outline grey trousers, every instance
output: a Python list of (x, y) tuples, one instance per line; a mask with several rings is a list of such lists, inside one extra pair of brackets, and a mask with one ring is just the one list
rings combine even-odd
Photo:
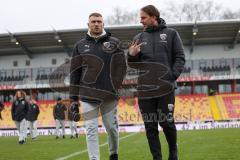
[[(117, 105), (117, 101), (113, 101), (108, 103), (107, 102), (107, 108), (109, 105), (114, 106), (115, 106), (114, 109), (106, 113), (104, 113), (104, 108), (106, 107), (102, 108), (101, 108), (95, 104), (88, 103), (84, 102), (81, 102), (81, 106), (83, 107), (83, 112), (85, 113), (89, 111), (95, 111), (95, 118), (92, 118), (85, 121), (86, 133), (87, 149), (88, 147), (89, 160), (100, 160), (99, 142), (98, 135), (98, 118), (99, 110), (100, 110), (102, 117), (103, 123), (106, 129), (108, 136), (108, 140), (109, 154), (117, 154), (118, 152), (119, 139), (118, 128), (117, 110), (116, 105)], [(100, 109), (96, 109), (97, 106)]]
[(32, 138), (36, 138), (38, 134), (37, 129), (37, 121), (28, 121), (29, 129), (31, 137)]
[[(62, 135), (65, 135), (65, 125), (64, 120), (60, 120), (56, 119), (56, 134), (55, 132), (56, 136), (60, 137), (58, 136)], [(60, 129), (61, 126), (62, 130), (62, 134), (59, 129)]]
[(19, 133), (19, 141), (25, 141), (25, 139), (27, 136), (27, 122), (24, 118), (22, 121), (15, 121), (16, 126)]
[(71, 132), (71, 136), (75, 136), (73, 135), (78, 134), (77, 127), (77, 123), (74, 121), (69, 121), (69, 127)]

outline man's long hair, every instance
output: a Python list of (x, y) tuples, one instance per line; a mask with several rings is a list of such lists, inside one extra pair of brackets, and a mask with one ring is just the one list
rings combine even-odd
[(146, 13), (150, 16), (155, 16), (157, 20), (158, 19), (160, 18), (160, 13), (158, 9), (153, 5), (148, 5), (143, 7), (142, 6), (141, 11), (142, 11)]
[[(26, 92), (22, 90), (18, 90), (17, 92), (16, 90), (15, 97), (16, 101), (18, 98), (22, 98), (25, 99), (26, 97)], [(20, 92), (21, 93), (21, 97), (16, 97), (18, 96), (17, 93)]]

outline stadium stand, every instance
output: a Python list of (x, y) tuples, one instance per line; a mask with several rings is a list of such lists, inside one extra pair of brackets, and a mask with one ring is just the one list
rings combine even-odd
[[(240, 115), (240, 94), (234, 93), (236, 94), (222, 94), (213, 96), (201, 95), (179, 95), (176, 97), (175, 118), (176, 122), (204, 121), (221, 120), (232, 120), (239, 119)], [(131, 125), (142, 124), (142, 120), (137, 103), (137, 99), (133, 98), (123, 98), (119, 100), (118, 109), (118, 113), (119, 121), (120, 125)], [(55, 123), (52, 114), (53, 105), (57, 102), (50, 100), (46, 100), (44, 101), (38, 101), (40, 108), (40, 112), (38, 124), (39, 127), (53, 127)], [(9, 103), (5, 103), (5, 109), (2, 114), (4, 119), (0, 124), (0, 128), (14, 128), (15, 126), (11, 118), (11, 103), (7, 102)], [(80, 125), (83, 125), (83, 122), (81, 120)]]
[[(176, 24), (170, 24), (169, 26), (177, 29), (183, 41), (187, 59), (184, 71), (178, 81), (178, 85), (175, 112), (175, 118), (177, 122), (200, 121), (210, 121), (215, 120), (219, 121), (240, 120), (239, 98), (240, 100), (240, 56), (239, 51), (240, 47), (240, 43), (239, 32), (240, 21), (218, 21), (216, 22), (204, 22)], [(3, 121), (0, 121), (0, 128), (14, 128), (15, 126), (12, 121), (10, 112), (11, 108), (11, 103), (16, 90), (21, 89), (25, 90), (29, 95), (31, 94), (36, 96), (41, 110), (39, 122), (39, 127), (52, 127), (54, 123), (52, 117), (52, 107), (55, 103), (53, 100), (60, 95), (56, 90), (49, 87), (49, 80), (60, 84), (63, 78), (68, 77), (69, 71), (69, 66), (58, 71), (54, 72), (56, 68), (69, 61), (71, 53), (69, 50), (73, 47), (74, 43), (84, 36), (86, 29), (77, 29), (75, 30), (65, 30), (59, 31), (63, 43), (58, 43), (54, 37), (54, 33), (49, 31), (22, 33), (14, 33), (15, 36), (20, 39), (26, 50), (22, 49), (20, 45), (16, 45), (10, 41), (11, 37), (7, 34), (0, 34), (0, 96), (1, 100), (5, 102), (6, 109), (3, 112)], [(141, 118), (137, 104), (137, 99), (122, 97), (118, 103), (120, 125), (142, 124)], [(108, 28), (114, 35), (124, 42), (132, 39), (132, 37), (142, 30), (141, 26), (121, 26), (117, 27)], [(141, 71), (132, 70), (128, 68), (128, 81), (134, 84), (137, 80), (131, 81), (131, 76), (136, 79), (136, 72), (141, 75)], [(63, 99), (68, 99), (68, 90), (67, 85), (63, 87), (59, 84), (60, 92)], [(196, 37), (193, 37), (192, 28), (198, 26), (198, 33)], [(13, 66), (13, 61), (17, 61), (18, 66)], [(26, 66), (26, 61), (31, 62)], [(215, 93), (211, 97), (209, 94)], [(66, 78), (66, 85), (68, 79)], [(238, 42), (235, 43), (234, 39)]]
[(231, 68), (230, 70), (230, 66), (214, 66), (210, 67), (205, 67), (201, 68), (200, 66), (200, 70), (202, 70), (204, 72), (215, 72), (213, 73), (220, 72), (225, 72), (229, 74), (230, 74)]
[(223, 105), (221, 107), (225, 109), (223, 110), (227, 112), (224, 114), (226, 114), (228, 119), (238, 119), (240, 116), (240, 94), (223, 94), (225, 95), (220, 95), (220, 97), (219, 97), (221, 100)]
[(211, 113), (211, 109), (209, 101), (207, 95), (179, 95), (181, 96), (177, 96), (176, 101), (175, 115), (176, 121), (200, 121), (213, 120), (213, 117)]
[(209, 96), (209, 100), (212, 112), (213, 119), (216, 120), (222, 120), (222, 116), (220, 114), (218, 106), (216, 101), (215, 96)]

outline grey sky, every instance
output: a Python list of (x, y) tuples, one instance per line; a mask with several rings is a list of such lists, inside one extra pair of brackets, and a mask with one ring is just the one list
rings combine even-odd
[[(176, 3), (180, 3), (185, 0), (123, 0), (119, 1), (107, 0), (0, 0), (0, 33), (6, 33), (6, 28), (12, 32), (23, 32), (34, 31), (51, 30), (51, 26), (54, 26), (57, 30), (62, 29), (67, 29), (86, 28), (86, 25), (89, 13), (94, 12), (98, 12), (102, 13), (104, 17), (106, 17), (111, 14), (112, 9), (117, 6), (119, 6), (128, 10), (136, 10), (140, 9), (143, 5), (153, 4), (157, 6), (160, 10), (164, 9), (166, 2), (173, 1)], [(233, 10), (240, 8), (240, 0), (212, 0), (217, 3), (227, 7)]]

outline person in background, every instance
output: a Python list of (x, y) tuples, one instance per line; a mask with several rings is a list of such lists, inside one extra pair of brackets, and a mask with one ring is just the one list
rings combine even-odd
[(61, 134), (59, 130), (61, 126), (62, 130), (62, 137), (64, 140), (65, 136), (65, 116), (67, 109), (65, 105), (63, 103), (61, 98), (59, 97), (57, 100), (57, 104), (54, 106), (53, 111), (53, 116), (56, 122), (56, 139), (58, 139), (59, 138)]
[(76, 138), (78, 138), (77, 123), (75, 121), (75, 113), (79, 113), (79, 107), (78, 103), (71, 103), (68, 109), (68, 115), (69, 125), (71, 133), (71, 137), (69, 138), (73, 139), (74, 138), (74, 134)]
[(31, 99), (28, 106), (27, 119), (29, 125), (29, 129), (30, 133), (32, 139), (34, 140), (36, 139), (38, 134), (37, 131), (37, 122), (38, 116), (40, 112), (39, 108), (35, 100), (33, 99)]
[(17, 129), (19, 133), (19, 144), (24, 144), (26, 143), (27, 131), (27, 127), (26, 118), (28, 110), (28, 102), (25, 100), (26, 94), (24, 91), (17, 91), (15, 95), (15, 99), (13, 103), (12, 104), (11, 112), (12, 116), (12, 120), (15, 122)]
[(2, 120), (2, 116), (1, 113), (4, 109), (4, 105), (0, 100), (0, 120)]

